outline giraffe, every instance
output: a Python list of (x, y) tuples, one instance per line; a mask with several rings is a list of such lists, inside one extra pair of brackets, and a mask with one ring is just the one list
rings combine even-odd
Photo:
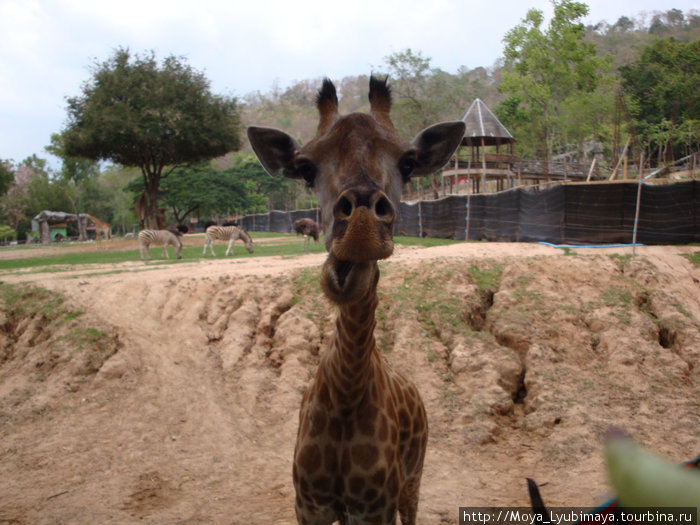
[(262, 165), (269, 174), (304, 179), (318, 197), (328, 255), (321, 269), (321, 287), (327, 298), (337, 306), (335, 330), (302, 399), (293, 463), (296, 517), (299, 524), (320, 525), (339, 520), (342, 524), (395, 524), (397, 511), (403, 524), (415, 524), (428, 431), (426, 412), (416, 385), (390, 366), (378, 349), (374, 335), (379, 260), (388, 258), (393, 253), (393, 232), (403, 184), (413, 176), (428, 175), (444, 166), (464, 136), (464, 122), (445, 122), (425, 129), (410, 143), (401, 140), (390, 118), (391, 92), (386, 79), (369, 78), (370, 113), (354, 113), (340, 116), (334, 83), (325, 78), (316, 99), (319, 121), (315, 137), (302, 147), (288, 134), (272, 128), (249, 127), (247, 136)]
[(308, 218), (301, 218), (294, 221), (293, 226), (294, 231), (298, 234), (302, 234), (304, 239), (304, 251), (308, 251), (309, 243), (309, 236), (313, 237), (314, 241), (318, 242), (319, 232), (318, 224), (312, 219)]
[(111, 239), (112, 235), (111, 228), (109, 224), (86, 213), (86, 217), (95, 225), (95, 230), (96, 240), (100, 240), (102, 238)]

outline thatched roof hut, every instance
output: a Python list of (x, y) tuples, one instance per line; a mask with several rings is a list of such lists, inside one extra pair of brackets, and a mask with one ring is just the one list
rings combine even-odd
[[(54, 240), (51, 235), (51, 230), (59, 228), (64, 230), (68, 222), (77, 222), (77, 218), (75, 214), (59, 211), (43, 210), (32, 219), (32, 230), (40, 232), (41, 240), (42, 243), (47, 243)], [(84, 222), (87, 218), (87, 214), (79, 214), (80, 220)], [(65, 232), (61, 234), (65, 238)]]
[(515, 140), (511, 133), (503, 125), (482, 100), (476, 98), (461, 118), (466, 126), (465, 135), (461, 144), (467, 146), (489, 146), (493, 145), (498, 146), (502, 144), (513, 144)]

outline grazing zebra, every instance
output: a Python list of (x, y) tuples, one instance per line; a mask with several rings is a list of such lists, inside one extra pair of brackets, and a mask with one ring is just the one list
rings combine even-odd
[(313, 220), (309, 218), (301, 218), (293, 222), (293, 229), (298, 234), (302, 234), (304, 239), (304, 251), (308, 251), (309, 245), (309, 236), (313, 237), (314, 241), (318, 242), (319, 234), (319, 228), (317, 223)]
[(252, 238), (243, 230), (236, 226), (225, 226), (211, 225), (206, 230), (206, 241), (203, 250), (203, 256), (206, 255), (206, 248), (210, 248), (212, 256), (216, 256), (213, 248), (214, 240), (228, 240), (228, 246), (224, 256), (229, 256), (229, 252), (234, 256), (233, 245), (235, 240), (240, 239), (244, 242), (245, 246), (249, 253), (253, 253), (253, 249)]
[(151, 244), (162, 244), (164, 257), (169, 260), (168, 245), (174, 246), (177, 258), (181, 260), (182, 243), (180, 239), (181, 233), (167, 230), (147, 230), (140, 231), (138, 235), (141, 255), (141, 260), (150, 259), (149, 248)]

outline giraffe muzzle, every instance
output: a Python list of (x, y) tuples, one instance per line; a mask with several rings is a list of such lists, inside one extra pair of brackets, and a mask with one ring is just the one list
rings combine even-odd
[(332, 243), (329, 250), (337, 259), (357, 263), (368, 262), (388, 258), (393, 252), (393, 228), (396, 216), (395, 208), (384, 192), (378, 191), (365, 192), (356, 190), (345, 190), (338, 198), (333, 209)]

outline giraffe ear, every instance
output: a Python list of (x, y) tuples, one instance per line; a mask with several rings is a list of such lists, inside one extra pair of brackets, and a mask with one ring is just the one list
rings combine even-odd
[(461, 121), (455, 121), (436, 124), (423, 130), (412, 142), (416, 152), (415, 166), (411, 174), (413, 176), (428, 175), (442, 168), (448, 161), (463, 139), (465, 131), (465, 124)]
[(247, 130), (247, 134), (252, 148), (264, 169), (271, 175), (275, 176), (282, 170), (285, 175), (291, 174), (294, 168), (293, 163), (296, 154), (301, 148), (288, 134), (276, 129), (250, 126)]

